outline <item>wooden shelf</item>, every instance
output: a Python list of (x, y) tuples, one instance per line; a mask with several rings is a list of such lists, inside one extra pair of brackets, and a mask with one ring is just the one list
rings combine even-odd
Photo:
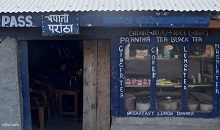
[[(168, 87), (177, 87), (177, 84), (166, 84), (162, 85), (155, 85), (158, 87), (165, 87), (163, 88)], [(125, 85), (125, 87), (131, 87), (129, 88), (134, 87), (134, 88), (137, 87), (150, 87), (150, 85)]]
[[(188, 60), (196, 60), (200, 61), (206, 59), (204, 60), (212, 61), (215, 59), (211, 58), (207, 58), (199, 57), (191, 58), (193, 57), (188, 57)], [(132, 62), (130, 61), (135, 62), (139, 62), (150, 61), (150, 58), (146, 58), (148, 59), (125, 59), (126, 62)], [(157, 61), (162, 61), (160, 60), (165, 61), (163, 60), (168, 61), (179, 60), (183, 59), (180, 57), (178, 58), (157, 58)]]
[(191, 95), (200, 101), (212, 101), (213, 99), (213, 97), (209, 95), (204, 93), (194, 92), (190, 92)]
[[(125, 61), (132, 61), (133, 62), (138, 61), (136, 62), (143, 61), (149, 61), (150, 59), (151, 58), (147, 58), (145, 59), (125, 59)], [(157, 58), (157, 60), (180, 60), (180, 58)]]
[[(159, 92), (161, 91), (157, 92), (156, 91), (156, 96), (181, 96), (181, 91), (169, 92), (171, 91), (167, 91)], [(142, 96), (142, 95), (146, 96), (150, 96), (150, 91), (140, 91), (136, 93), (133, 95), (137, 95)]]
[[(209, 87), (214, 85), (211, 84), (189, 84), (188, 86), (189, 88), (200, 87)], [(181, 88), (182, 86), (183, 85), (171, 84), (165, 84), (163, 85), (157, 85), (155, 86), (165, 88), (168, 87)], [(141, 87), (150, 87), (150, 85), (125, 85), (125, 87), (133, 88), (132, 87), (134, 88), (137, 87), (143, 88)]]
[[(211, 84), (190, 84), (187, 86), (191, 88), (198, 87), (209, 87), (214, 85)], [(177, 86), (180, 87), (182, 86)]]
[(150, 85), (125, 85), (125, 87), (131, 87), (129, 88), (135, 87), (133, 88), (138, 87), (150, 87)]

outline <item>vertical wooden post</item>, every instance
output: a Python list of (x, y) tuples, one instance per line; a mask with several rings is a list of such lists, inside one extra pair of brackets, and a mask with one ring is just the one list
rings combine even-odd
[(109, 130), (110, 128), (110, 40), (98, 40), (98, 66), (97, 91), (97, 130)]
[(83, 130), (96, 130), (96, 118), (97, 120), (96, 114), (97, 108), (96, 95), (97, 77), (97, 40), (84, 40), (84, 69), (83, 90)]

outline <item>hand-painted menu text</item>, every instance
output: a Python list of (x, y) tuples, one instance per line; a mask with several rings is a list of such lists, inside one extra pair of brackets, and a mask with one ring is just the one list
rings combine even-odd
[(128, 35), (132, 37), (137, 36), (166, 36), (164, 37), (169, 36), (180, 36), (178, 37), (184, 36), (199, 37), (201, 37), (208, 36), (208, 32), (205, 30), (188, 30), (190, 31), (184, 30), (151, 30), (150, 29), (146, 30), (134, 31), (130, 31), (129, 30)]
[(32, 16), (29, 15), (25, 16), (26, 15), (12, 16), (2, 15), (1, 21), (2, 20), (1, 26), (4, 27), (32, 27), (33, 25)]
[(215, 44), (215, 60), (216, 58), (215, 63), (215, 82), (216, 80), (215, 85), (215, 92), (216, 94), (220, 94), (219, 89), (219, 75), (220, 77), (219, 71), (220, 57), (219, 58), (220, 54), (219, 56), (220, 52), (220, 45), (219, 44)]
[(124, 64), (123, 66), (124, 62), (123, 55), (124, 51), (123, 46), (120, 46), (118, 49), (120, 55), (119, 60), (119, 87), (120, 91), (119, 89), (120, 93), (120, 98), (124, 98), (124, 89), (123, 85), (124, 81), (124, 72), (123, 74)]
[(188, 55), (187, 50), (185, 45), (183, 48), (183, 89), (186, 90), (187, 90), (187, 79), (188, 65), (188, 61), (187, 56), (188, 58), (187, 53)]
[(158, 112), (154, 111), (128, 111), (127, 114), (127, 116), (141, 116), (139, 115), (147, 116), (192, 116), (196, 114), (193, 112), (179, 112), (165, 111), (156, 111)]

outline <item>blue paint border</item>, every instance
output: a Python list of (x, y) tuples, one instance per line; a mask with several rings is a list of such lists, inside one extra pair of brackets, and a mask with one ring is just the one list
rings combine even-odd
[(117, 60), (114, 60), (118, 58), (118, 54), (113, 52), (115, 52), (116, 49), (117, 51), (117, 46), (112, 46), (112, 45), (117, 44), (118, 41), (117, 40), (116, 36), (112, 36), (111, 39), (111, 54), (110, 53), (111, 61), (111, 116), (113, 116), (117, 117), (119, 115), (118, 112), (118, 103), (119, 105), (118, 98), (119, 100), (118, 96), (119, 90), (117, 82), (114, 81), (118, 79), (118, 76), (117, 67), (118, 63)]
[[(163, 111), (157, 111), (159, 110), (152, 111), (155, 105), (151, 105), (154, 106), (150, 108), (149, 111), (139, 111), (133, 110), (135, 111), (129, 111), (125, 109), (124, 104), (124, 98), (119, 98), (120, 94), (118, 91), (118, 99), (116, 100), (119, 100), (118, 105), (119, 110), (118, 110), (120, 118), (121, 117), (179, 117), (198, 118), (212, 118), (219, 117), (219, 95), (215, 93), (214, 92), (213, 101), (214, 108), (211, 112), (205, 113), (207, 112), (199, 112), (201, 111), (196, 112), (192, 112), (193, 115), (185, 115), (184, 112), (190, 114), (186, 107), (187, 105), (187, 96), (188, 91), (182, 91), (182, 103), (184, 104), (181, 110), (174, 112), (172, 112), (172, 115), (159, 115), (157, 114)], [(203, 40), (203, 41), (198, 43), (204, 44), (205, 43), (210, 43), (214, 45), (217, 44), (219, 45), (220, 44), (219, 40), (215, 34), (214, 36), (214, 33), (207, 34), (209, 33), (208, 30), (204, 29), (203, 28), (204, 32), (201, 36)], [(180, 44), (188, 49), (189, 44), (193, 44), (193, 42), (191, 39), (187, 44), (185, 43), (178, 43)], [(115, 46), (119, 47), (121, 45), (125, 46), (126, 43), (123, 43), (119, 44), (119, 40), (118, 42), (112, 42), (113, 45), (111, 46)], [(191, 33), (190, 30), (187, 30), (187, 32), (190, 32), (188, 36), (185, 36), (190, 38), (190, 37), (194, 36), (194, 35), (196, 31), (195, 31), (191, 29)], [(117, 60), (119, 59), (119, 54), (117, 49), (114, 50), (116, 51), (112, 50), (112, 53), (117, 54), (118, 54), (118, 57), (114, 57), (118, 59), (114, 59)], [(114, 72), (119, 73), (119, 67), (116, 65), (113, 66), (117, 67)], [(214, 80), (213, 83), (213, 89), (216, 89), (216, 85)], [(155, 97), (150, 97), (152, 98), (151, 103), (156, 100)], [(118, 79), (116, 79), (112, 82), (117, 82), (119, 86)], [(157, 46), (157, 43), (151, 45), (151, 49), (153, 46)], [(151, 89), (156, 87), (155, 85), (151, 85)], [(132, 112), (135, 112), (135, 114), (131, 115)], [(128, 31), (126, 36), (125, 34), (125, 37), (128, 36)], [(150, 93), (152, 94), (155, 93), (154, 91)], [(140, 32), (140, 29), (133, 29), (135, 30), (139, 30)], [(215, 62), (216, 60), (216, 55), (214, 61)], [(212, 69), (215, 71), (215, 68)], [(167, 30), (171, 30), (173, 29), (169, 29)], [(188, 52), (187, 50), (187, 54), (188, 56)], [(151, 81), (151, 83), (155, 83)], [(120, 34), (123, 35), (124, 37), (124, 34)], [(151, 113), (151, 114), (148, 113), (152, 112)], [(182, 29), (185, 30), (187, 29)], [(166, 36), (169, 37), (171, 36)], [(183, 90), (183, 85), (182, 88)], [(116, 98), (112, 99), (113, 100)], [(179, 115), (182, 114), (184, 115)], [(130, 116), (129, 114), (130, 112)]]
[[(209, 26), (211, 13), (210, 11), (190, 12), (186, 12), (164, 11), (97, 11), (79, 12), (59, 11), (49, 13), (53, 15), (64, 13), (68, 13), (71, 17), (71, 21), (79, 21), (79, 26), (83, 27), (165, 27), (188, 28), (186, 27), (195, 28), (206, 28)], [(42, 15), (47, 15), (47, 12), (43, 13), (42, 12), (38, 13), (0, 13), (0, 27), (42, 27)], [(11, 23), (7, 22), (7, 20), (12, 19), (12, 16), (14, 21)], [(26, 19), (27, 16), (32, 18), (28, 20)], [(28, 24), (31, 19), (32, 25)], [(77, 28), (78, 26), (73, 26)]]
[(26, 130), (32, 130), (31, 113), (30, 108), (31, 110), (30, 103), (29, 87), (28, 64), (28, 46), (27, 41), (21, 41), (19, 42), (20, 46), (20, 52), (21, 64), (20, 69), (22, 90), (23, 107), (23, 129)]

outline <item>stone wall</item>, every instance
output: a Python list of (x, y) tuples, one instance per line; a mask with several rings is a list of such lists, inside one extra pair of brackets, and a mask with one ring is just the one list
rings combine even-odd
[(0, 130), (21, 130), (22, 128), (22, 119), (21, 98), (20, 89), (21, 89), (19, 81), (19, 74), (18, 55), (18, 46), (17, 42), (14, 38), (6, 37), (5, 39), (1, 39), (0, 42)]
[(119, 118), (113, 117), (112, 120), (111, 130), (219, 130), (220, 128), (220, 119), (218, 118), (205, 119), (201, 118), (183, 118), (179, 117), (173, 118), (174, 117), (154, 118), (149, 118), (129, 117), (117, 117)]

